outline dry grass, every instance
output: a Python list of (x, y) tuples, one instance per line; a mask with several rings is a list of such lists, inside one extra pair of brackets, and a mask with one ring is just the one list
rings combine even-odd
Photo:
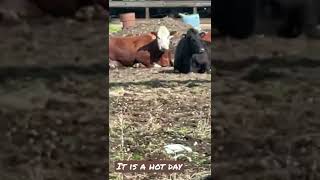
[[(110, 72), (110, 139), (111, 146), (110, 155), (110, 170), (112, 179), (171, 179), (175, 180), (184, 179), (199, 179), (202, 173), (210, 171), (210, 162), (211, 154), (210, 150), (211, 130), (210, 123), (211, 119), (210, 102), (211, 89), (210, 74), (189, 74), (187, 75), (175, 74), (169, 72), (163, 73), (163, 69), (123, 69), (121, 70), (115, 70)], [(185, 155), (189, 158), (181, 158), (189, 166), (185, 173), (171, 174), (123, 174), (115, 173), (112, 165), (115, 160), (138, 160), (161, 159), (175, 159), (164, 151), (164, 145), (176, 143), (182, 144), (192, 148), (193, 152)], [(191, 158), (191, 163), (187, 160)]]

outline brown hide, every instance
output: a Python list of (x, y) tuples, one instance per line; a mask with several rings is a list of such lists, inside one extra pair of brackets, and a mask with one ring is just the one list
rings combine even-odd
[(114, 61), (119, 61), (122, 65), (127, 66), (132, 66), (136, 63), (140, 63), (147, 67), (152, 67), (154, 63), (158, 63), (161, 66), (171, 66), (171, 58), (170, 51), (161, 52), (158, 47), (156, 37), (153, 33), (138, 36), (118, 37), (109, 37), (109, 60)]
[(210, 31), (208, 32), (207, 32), (202, 35), (201, 34), (201, 39), (207, 41), (207, 42), (211, 42), (212, 38), (211, 40), (211, 31)]

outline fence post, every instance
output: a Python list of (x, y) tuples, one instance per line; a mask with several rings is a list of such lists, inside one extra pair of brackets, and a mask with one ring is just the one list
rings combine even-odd
[(193, 13), (196, 14), (197, 12), (197, 7), (193, 7)]
[(149, 9), (150, 11), (149, 7), (146, 7), (145, 10), (145, 18), (148, 19), (150, 18), (150, 13)]

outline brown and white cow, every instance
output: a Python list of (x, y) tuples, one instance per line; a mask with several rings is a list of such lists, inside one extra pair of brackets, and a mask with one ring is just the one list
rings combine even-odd
[(128, 66), (132, 66), (137, 63), (140, 63), (146, 67), (153, 67), (156, 63), (163, 67), (168, 66), (172, 66), (171, 57), (171, 53), (169, 49), (170, 41), (174, 32), (170, 33), (168, 29), (164, 26), (160, 26), (160, 27), (157, 33), (154, 32), (142, 35), (137, 36), (121, 37), (109, 37), (109, 67), (114, 67), (119, 65)]

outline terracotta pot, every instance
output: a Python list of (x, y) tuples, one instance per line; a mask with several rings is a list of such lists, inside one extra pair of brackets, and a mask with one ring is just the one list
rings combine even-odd
[(135, 13), (123, 13), (125, 14), (120, 14), (120, 21), (121, 21), (123, 25), (123, 29), (126, 29), (131, 27), (135, 25)]

